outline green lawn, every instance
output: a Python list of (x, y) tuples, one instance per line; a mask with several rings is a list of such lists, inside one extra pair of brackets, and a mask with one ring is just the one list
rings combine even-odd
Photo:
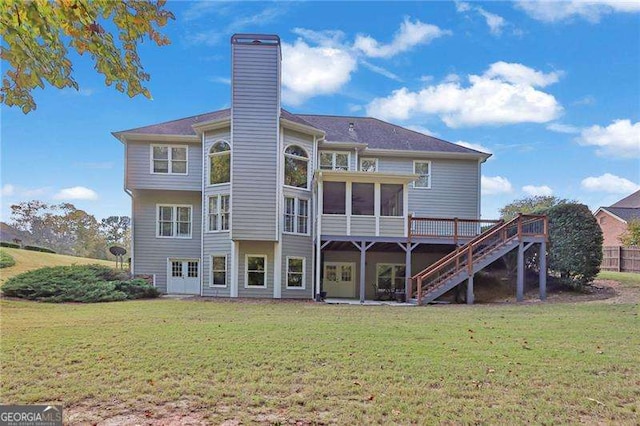
[[(207, 423), (226, 421), (281, 423), (292, 421), (349, 424), (388, 423), (466, 423), (505, 424), (540, 423), (637, 424), (640, 419), (640, 324), (637, 304), (614, 304), (603, 301), (584, 303), (539, 303), (519, 305), (434, 306), (418, 308), (339, 306), (307, 303), (238, 302), (162, 300), (85, 305), (2, 301), (2, 401), (14, 403), (61, 402), (74, 421), (94, 422), (111, 417), (123, 422), (166, 421), (172, 415), (187, 415)], [(640, 276), (630, 276), (628, 287), (638, 286)]]

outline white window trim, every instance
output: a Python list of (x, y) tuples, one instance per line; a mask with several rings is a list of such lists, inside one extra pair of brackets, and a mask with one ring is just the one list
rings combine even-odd
[(416, 186), (416, 182), (417, 180), (412, 183), (414, 189), (431, 189), (432, 166), (432, 162), (429, 160), (414, 160), (413, 163), (413, 171), (415, 175), (416, 173), (416, 164), (419, 163), (427, 163), (429, 166), (428, 183), (428, 185), (424, 187), (422, 186)]
[[(283, 234), (294, 235), (310, 235), (310, 216), (309, 212), (310, 208), (310, 200), (306, 198), (301, 198), (293, 196), (285, 195), (284, 198), (284, 205), (282, 219), (283, 217), (283, 224), (282, 226)], [(285, 231), (286, 214), (286, 198), (294, 198), (294, 211), (293, 215), (294, 221), (294, 231)], [(301, 200), (307, 201), (307, 206), (306, 227), (307, 231), (303, 233), (298, 231), (298, 222), (300, 209), (299, 205)]]
[[(156, 238), (167, 239), (193, 239), (193, 205), (181, 204), (176, 204), (156, 203)], [(177, 207), (188, 207), (190, 214), (189, 220), (190, 226), (190, 234), (187, 236), (177, 236)], [(160, 215), (160, 207), (170, 207), (173, 209), (172, 214), (172, 236), (161, 236), (160, 233), (159, 219)]]
[[(218, 139), (213, 142), (209, 148), (207, 152), (207, 164), (206, 177), (205, 179), (206, 183), (206, 187), (217, 187), (225, 185), (229, 185), (231, 180), (231, 175), (228, 180), (230, 181), (213, 184), (210, 183), (211, 175), (210, 177), (211, 169), (211, 158), (214, 156), (229, 155), (230, 165), (230, 176), (231, 174), (231, 143), (224, 139)], [(214, 153), (209, 152), (213, 146), (221, 142), (226, 143), (229, 147), (228, 151)]]
[[(214, 288), (228, 288), (229, 277), (228, 262), (228, 258), (227, 254), (214, 254), (216, 253), (210, 255), (210, 259), (209, 278), (209, 287)], [(225, 285), (213, 284), (213, 278), (214, 273), (213, 266), (214, 264), (213, 259), (215, 257), (224, 257), (225, 261)]]
[(363, 161), (372, 161), (372, 159), (375, 163), (375, 168), (374, 172), (378, 172), (378, 165), (379, 163), (378, 158), (368, 157), (360, 157), (359, 160), (358, 167), (358, 171), (363, 171), (362, 169), (362, 165)]
[(321, 154), (332, 154), (332, 167), (330, 170), (339, 170), (336, 167), (336, 154), (347, 154), (347, 171), (351, 170), (351, 151), (327, 151), (323, 150), (318, 152), (318, 169), (323, 170), (328, 170), (330, 169), (322, 169), (321, 158)]
[[(297, 256), (286, 256), (286, 289), (297, 290), (306, 290), (306, 258)], [(298, 260), (302, 260), (302, 287), (289, 286), (289, 261), (290, 259)]]
[[(245, 254), (245, 272), (244, 287), (245, 289), (254, 288), (254, 289), (258, 288), (267, 288), (268, 270), (268, 262), (267, 264), (268, 259), (267, 255), (259, 254)], [(265, 267), (263, 272), (264, 274), (264, 286), (248, 286), (248, 272), (249, 274), (248, 265), (248, 257), (260, 257), (264, 259), (264, 265)]]
[[(379, 288), (379, 278), (378, 270), (380, 266), (391, 266), (392, 276), (391, 275), (392, 284), (396, 278), (395, 274), (396, 270), (395, 267), (400, 266), (405, 267), (405, 271), (406, 269), (406, 265), (402, 263), (376, 263), (376, 288)], [(401, 278), (406, 280), (406, 276), (402, 276)]]
[[(285, 147), (283, 153), (284, 157), (288, 157), (300, 160), (303, 160), (307, 162), (307, 178), (305, 187), (299, 187), (283, 184), (284, 188), (290, 188), (296, 190), (302, 190), (309, 191), (311, 190), (310, 183), (311, 179), (310, 174), (312, 167), (309, 166), (312, 165), (311, 159), (308, 152), (305, 148), (300, 145), (294, 144), (290, 144)], [(307, 154), (307, 158), (295, 155), (286, 153), (286, 149), (293, 146), (299, 147)], [(285, 175), (286, 171), (283, 163), (282, 169), (283, 171), (283, 183), (285, 180)]]
[[(188, 145), (157, 144), (150, 144), (150, 173), (156, 175), (168, 175), (187, 176), (189, 173), (189, 152)], [(154, 162), (153, 151), (154, 147), (165, 147), (169, 148), (169, 153), (167, 161), (168, 161), (168, 173), (156, 172), (154, 170)], [(184, 148), (185, 152), (186, 162), (185, 173), (174, 173), (172, 170), (172, 148)]]
[(219, 194), (212, 194), (206, 196), (206, 209), (205, 222), (206, 226), (205, 229), (205, 233), (226, 233), (230, 232), (230, 228), (224, 230), (220, 229), (214, 230), (209, 229), (210, 224), (209, 219), (210, 207), (209, 199), (215, 196), (216, 200), (217, 210), (216, 220), (219, 226), (222, 222), (222, 213), (221, 209), (223, 196), (229, 196), (229, 215), (231, 215), (231, 198), (229, 193), (221, 193)]

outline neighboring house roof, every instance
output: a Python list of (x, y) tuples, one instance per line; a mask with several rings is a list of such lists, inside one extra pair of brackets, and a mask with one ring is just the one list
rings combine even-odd
[[(369, 149), (376, 149), (406, 151), (415, 151), (478, 154), (486, 157), (490, 155), (408, 129), (375, 118), (303, 114), (294, 114), (282, 109), (281, 118), (303, 125), (325, 131), (327, 142), (340, 142), (367, 143)], [(117, 136), (121, 134), (196, 136), (193, 125), (210, 121), (222, 120), (230, 118), (230, 108), (216, 111), (152, 125), (113, 133)]]
[(628, 222), (634, 219), (640, 219), (640, 208), (635, 208), (613, 207), (602, 207), (599, 209), (609, 213), (623, 220), (623, 221)]
[(640, 209), (640, 189), (632, 194), (622, 199), (610, 206), (610, 207), (615, 208), (635, 208)]

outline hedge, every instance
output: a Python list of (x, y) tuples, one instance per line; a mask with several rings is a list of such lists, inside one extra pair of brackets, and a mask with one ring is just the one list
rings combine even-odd
[(38, 252), (51, 253), (55, 254), (56, 252), (53, 250), (48, 248), (36, 246), (27, 245), (22, 248), (25, 250), (36, 251)]
[(15, 248), (19, 249), (20, 247), (20, 245), (19, 244), (11, 243), (13, 242), (0, 241), (0, 247)]
[(10, 267), (15, 265), (15, 261), (13, 257), (7, 253), (0, 251), (0, 268)]

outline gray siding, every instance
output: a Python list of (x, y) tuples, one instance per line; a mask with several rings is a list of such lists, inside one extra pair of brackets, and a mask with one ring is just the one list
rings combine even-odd
[[(127, 155), (126, 162), (127, 167), (126, 176), (126, 186), (130, 189), (156, 189), (167, 190), (200, 191), (202, 184), (202, 148), (200, 144), (178, 142), (174, 143), (160, 142), (128, 142), (126, 151)], [(161, 145), (176, 145), (187, 146), (188, 171), (187, 175), (161, 174), (151, 174), (151, 146), (156, 144)]]
[[(282, 242), (282, 287), (281, 294), (282, 298), (299, 298), (308, 299), (312, 298), (312, 290), (314, 278), (312, 266), (313, 266), (313, 241), (311, 237), (294, 235), (283, 235)], [(286, 262), (287, 256), (300, 257), (305, 258), (305, 278), (304, 289), (287, 289), (287, 264)]]
[(347, 215), (325, 215), (323, 214), (321, 219), (322, 223), (321, 231), (323, 235), (347, 235)]
[[(134, 274), (156, 274), (156, 285), (160, 291), (166, 292), (167, 279), (166, 274), (168, 258), (187, 258), (200, 259), (201, 249), (201, 196), (200, 192), (142, 190), (144, 191), (134, 191), (132, 208), (133, 216), (134, 266)], [(156, 238), (156, 204), (185, 204), (192, 205), (192, 238), (188, 239), (176, 238)], [(201, 266), (201, 271), (205, 270)]]
[[(238, 274), (238, 297), (252, 297), (273, 298), (274, 268), (274, 243), (261, 241), (241, 241), (239, 245)], [(267, 284), (266, 288), (245, 288), (245, 274), (246, 270), (245, 261), (246, 254), (253, 255), (267, 255), (266, 263), (267, 275)]]
[(376, 232), (376, 217), (352, 216), (351, 221), (350, 235), (359, 236), (375, 236)]
[(379, 229), (380, 231), (380, 236), (405, 236), (405, 222), (408, 218), (404, 217), (380, 217)]
[(279, 217), (278, 188), (279, 125), (280, 67), (279, 45), (254, 45), (232, 44), (232, 51), (232, 202), (232, 239), (237, 240), (277, 240), (277, 221)]
[[(415, 216), (442, 217), (477, 218), (478, 214), (480, 184), (478, 171), (479, 165), (478, 161), (431, 159), (431, 189), (421, 189), (413, 188), (413, 184), (409, 184), (409, 212), (413, 212)], [(396, 158), (385, 157), (379, 158), (378, 167), (380, 172), (392, 172), (413, 173), (413, 160), (408, 158)]]
[[(203, 295), (208, 296), (214, 296), (229, 297), (232, 283), (234, 266), (232, 260), (232, 253), (233, 249), (232, 242), (229, 237), (229, 232), (221, 232), (219, 233), (205, 233), (203, 239), (204, 243), (204, 257), (202, 261), (202, 269)], [(227, 284), (226, 288), (216, 287), (211, 287), (211, 255), (221, 256), (226, 254), (227, 260)]]

